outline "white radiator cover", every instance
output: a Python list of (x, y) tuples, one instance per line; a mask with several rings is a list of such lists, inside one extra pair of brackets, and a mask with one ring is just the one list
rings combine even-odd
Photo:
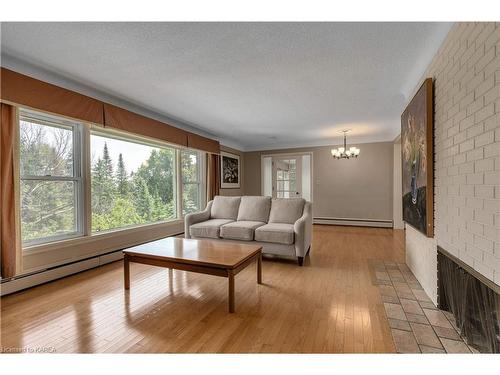
[(104, 265), (119, 260), (123, 258), (123, 252), (120, 250), (114, 252), (75, 262), (70, 264), (57, 267), (50, 269), (3, 282), (0, 286), (0, 296), (2, 296), (58, 279), (86, 270)]

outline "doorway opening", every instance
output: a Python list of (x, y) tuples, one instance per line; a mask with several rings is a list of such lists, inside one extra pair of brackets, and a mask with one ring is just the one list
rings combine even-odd
[(312, 164), (313, 162), (312, 153), (285, 154), (267, 155), (262, 155), (261, 160), (261, 191), (263, 195), (275, 198), (303, 198), (308, 201), (312, 201)]

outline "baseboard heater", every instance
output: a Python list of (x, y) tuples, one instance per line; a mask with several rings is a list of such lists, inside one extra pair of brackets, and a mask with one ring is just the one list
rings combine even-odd
[(342, 218), (320, 217), (313, 217), (313, 223), (316, 224), (337, 225), (342, 226), (357, 226), (370, 227), (393, 228), (393, 221), (391, 220), (370, 219), (352, 218)]
[[(123, 258), (122, 248), (121, 249), (98, 255), (57, 266), (38, 271), (28, 274), (18, 276), (13, 278), (1, 280), (0, 287), (0, 296), (4, 296), (13, 293), (32, 287), (72, 275), (84, 271), (117, 261)], [(179, 235), (181, 233), (174, 235), (173, 236)]]
[(442, 248), (438, 245), (438, 305), (440, 309), (451, 312), (454, 316), (458, 329), (469, 345), (484, 353), (500, 353), (500, 287)]

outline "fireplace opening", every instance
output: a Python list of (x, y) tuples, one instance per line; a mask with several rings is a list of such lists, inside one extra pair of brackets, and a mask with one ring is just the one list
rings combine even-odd
[(468, 344), (483, 353), (500, 353), (500, 332), (499, 325), (500, 303), (500, 287), (492, 282), (446, 251), (438, 246), (438, 307), (453, 314), (460, 333), (466, 340)]

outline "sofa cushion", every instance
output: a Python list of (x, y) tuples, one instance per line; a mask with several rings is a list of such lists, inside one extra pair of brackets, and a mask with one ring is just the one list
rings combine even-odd
[(267, 223), (269, 219), (269, 215), (271, 204), (271, 198), (263, 196), (242, 196), (237, 218), (238, 221), (254, 221), (263, 222)]
[(220, 234), (220, 227), (225, 224), (232, 222), (232, 220), (228, 219), (211, 219), (209, 220), (194, 224), (190, 226), (190, 234), (192, 237), (213, 238), (219, 238)]
[(254, 240), (254, 233), (255, 229), (266, 224), (265, 222), (255, 221), (237, 221), (227, 224), (223, 225), (220, 229), (220, 237), (227, 239), (234, 239), (239, 240), (250, 241)]
[(256, 241), (276, 243), (289, 245), (294, 243), (294, 227), (292, 224), (278, 223), (271, 223), (258, 227), (255, 231), (255, 239)]
[(237, 197), (215, 196), (213, 202), (211, 210), (211, 219), (225, 219), (236, 220), (238, 215), (238, 211), (240, 203), (241, 198)]
[(305, 202), (304, 198), (280, 198), (276, 199), (272, 199), (270, 212), (269, 223), (283, 223), (292, 224), (296, 221), (302, 216)]

